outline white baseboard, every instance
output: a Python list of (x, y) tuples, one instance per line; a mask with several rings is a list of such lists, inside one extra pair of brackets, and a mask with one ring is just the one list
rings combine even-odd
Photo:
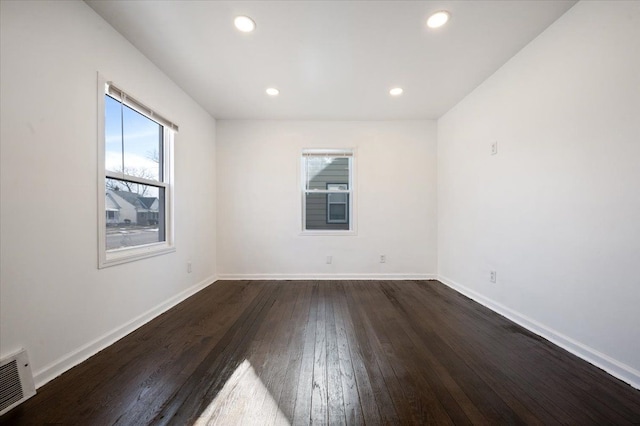
[(68, 370), (84, 361), (128, 334), (132, 332), (197, 292), (212, 284), (216, 280), (213, 276), (202, 281), (143, 313), (134, 319), (69, 353), (34, 373), (34, 380), (37, 389)]
[(640, 371), (594, 349), (534, 320), (480, 294), (443, 276), (438, 276), (438, 280), (449, 287), (470, 298), (495, 312), (505, 317), (573, 354), (602, 369), (613, 376), (627, 383), (636, 389), (640, 389)]
[(413, 273), (365, 274), (336, 273), (338, 274), (219, 274), (217, 277), (218, 280), (433, 280), (437, 279), (437, 274), (431, 274)]

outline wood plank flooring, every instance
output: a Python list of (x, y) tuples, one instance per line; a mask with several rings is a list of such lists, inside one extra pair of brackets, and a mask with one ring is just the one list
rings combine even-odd
[(332, 425), (431, 424), (640, 424), (640, 392), (435, 281), (218, 281), (40, 389), (35, 397), (0, 418), (0, 424), (155, 425), (245, 425), (328, 424)]

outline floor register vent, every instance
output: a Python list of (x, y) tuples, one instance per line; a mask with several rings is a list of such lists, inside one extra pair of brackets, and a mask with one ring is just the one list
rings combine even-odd
[(0, 360), (0, 415), (4, 414), (22, 402), (36, 394), (34, 382), (26, 351), (21, 349), (21, 351), (6, 358)]

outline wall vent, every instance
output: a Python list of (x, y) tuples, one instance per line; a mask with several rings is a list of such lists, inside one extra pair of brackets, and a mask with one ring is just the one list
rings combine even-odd
[(36, 394), (34, 382), (28, 358), (25, 349), (6, 358), (0, 360), (0, 415), (4, 414), (22, 402)]

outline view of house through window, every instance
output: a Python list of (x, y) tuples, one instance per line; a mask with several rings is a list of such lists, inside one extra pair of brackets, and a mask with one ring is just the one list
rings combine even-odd
[(108, 83), (104, 97), (104, 193), (104, 217), (100, 219), (103, 231), (102, 260), (104, 264), (114, 263), (162, 252), (172, 248), (170, 215), (171, 209), (171, 174), (170, 159), (173, 132), (177, 127)]
[(164, 195), (165, 189), (162, 183), (163, 126), (138, 112), (107, 94), (105, 98), (105, 162), (106, 178), (105, 182), (106, 250), (137, 246), (165, 241), (165, 211)]
[(348, 223), (348, 193), (336, 192), (341, 191), (348, 190), (348, 184), (331, 184), (327, 183), (327, 189), (331, 191), (337, 191), (334, 193), (327, 193), (327, 223)]
[(137, 184), (127, 181), (108, 178), (106, 182), (105, 194), (106, 220), (106, 249), (110, 250), (119, 248), (136, 246), (165, 241), (164, 210), (164, 188)]
[(353, 155), (351, 150), (304, 150), (303, 155), (303, 174), (304, 178), (303, 197), (303, 230), (352, 230), (351, 214), (352, 206), (352, 169)]

